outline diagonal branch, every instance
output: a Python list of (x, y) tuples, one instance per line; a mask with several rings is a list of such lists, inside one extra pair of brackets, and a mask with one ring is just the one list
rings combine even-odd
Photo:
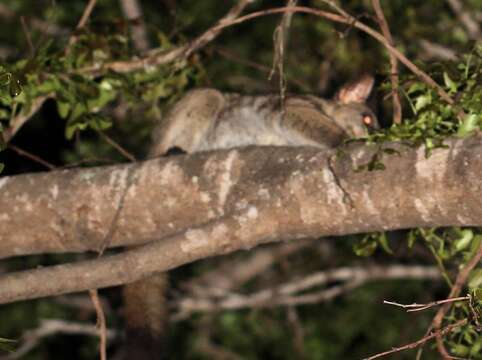
[(226, 24), (231, 24), (244, 9), (249, 4), (255, 0), (240, 0), (236, 5), (232, 7), (224, 17), (219, 20), (216, 24), (201, 35), (189, 43), (175, 48), (163, 51), (155, 50), (151, 51), (144, 56), (138, 59), (126, 61), (118, 61), (87, 67), (77, 70), (79, 73), (95, 75), (102, 73), (109, 70), (122, 73), (129, 72), (151, 67), (165, 64), (188, 57), (194, 52), (198, 50), (217, 37), (221, 33), (223, 29), (227, 27)]
[(298, 6), (294, 7), (290, 7), (276, 8), (254, 12), (238, 18), (230, 22), (219, 26), (224, 27), (235, 25), (258, 17), (281, 13), (288, 12), (297, 12), (309, 14), (328, 19), (332, 21), (349, 25), (354, 27), (366, 33), (378, 41), (403, 64), (428, 85), (436, 90), (440, 97), (449, 104), (453, 105), (455, 102), (445, 90), (439, 85), (425, 72), (418, 67), (396, 48), (390, 44), (384, 36), (358, 20), (354, 17), (344, 12), (343, 13), (347, 15), (341, 15), (321, 10), (305, 7)]
[(477, 41), (481, 40), (481, 32), (479, 23), (474, 18), (470, 12), (464, 9), (462, 1), (458, 0), (447, 0), (448, 4), (459, 19), (459, 20), (466, 29), (470, 38)]
[[(76, 70), (77, 73), (92, 75), (99, 75), (109, 70), (124, 73), (169, 63), (175, 61), (186, 58), (194, 52), (200, 49), (219, 35), (224, 28), (222, 25), (233, 20), (243, 11), (246, 6), (255, 0), (239, 0), (237, 4), (230, 9), (227, 14), (212, 27), (190, 43), (165, 51), (154, 50), (150, 52), (145, 56), (139, 59), (124, 61), (116, 61), (100, 65), (96, 65)], [(52, 95), (41, 96), (33, 100), (30, 108), (26, 113), (22, 113), (13, 119), (9, 127), (4, 133), (4, 139), (7, 143), (12, 138), (28, 119), (36, 113), (47, 99), (53, 97), (53, 93)], [(85, 10), (81, 20), (79, 21), (78, 28), (84, 26), (97, 1), (91, 0)], [(69, 41), (70, 46), (75, 40), (75, 36), (72, 36)]]
[(3, 132), (4, 141), (8, 143), (15, 135), (19, 130), (35, 113), (39, 111), (42, 106), (48, 99), (52, 97), (52, 95), (44, 95), (33, 99), (27, 111), (22, 110), (19, 114), (12, 119), (10, 123), (8, 128)]
[[(460, 327), (466, 324), (469, 321), (466, 319), (462, 319), (442, 329), (437, 330), (412, 343), (403, 346), (397, 347), (387, 351), (366, 358), (363, 360), (373, 360), (379, 358), (384, 357), (391, 354), (405, 350), (414, 349), (422, 345), (426, 342), (436, 337), (441, 337), (446, 335)], [(452, 360), (452, 357), (448, 358)]]

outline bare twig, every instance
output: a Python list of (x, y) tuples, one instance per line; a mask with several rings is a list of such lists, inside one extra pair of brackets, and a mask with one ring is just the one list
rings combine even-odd
[[(398, 91), (399, 84), (399, 80), (398, 67), (397, 59), (393, 53), (389, 52), (390, 59), (391, 73), (391, 79), (392, 87), (391, 91), (392, 95), (393, 111), (393, 122), (397, 124), (401, 123), (402, 115), (402, 110), (400, 98)], [(372, 5), (375, 11), (378, 22), (383, 34), (390, 45), (394, 46), (394, 42), (387, 22), (380, 4), (380, 0), (372, 0)]]
[[(39, 31), (43, 32), (49, 35), (64, 36), (68, 34), (68, 30), (57, 25), (44, 20), (33, 17), (29, 17), (29, 22), (32, 28)], [(13, 18), (18, 16), (14, 11), (7, 7), (8, 6), (0, 2), (0, 17), (5, 18)]]
[[(284, 113), (284, 103), (286, 88), (286, 83), (284, 70), (285, 52), (288, 42), (289, 34), (293, 13), (285, 12), (280, 23), (276, 28), (273, 35), (274, 49), (274, 54), (272, 68), (269, 75), (269, 79), (271, 79), (277, 70), (279, 79), (280, 103), (282, 113)], [(287, 0), (286, 7), (292, 7), (297, 5), (297, 0)]]
[(383, 35), (357, 20), (356, 18), (344, 12), (347, 15), (341, 15), (321, 10), (305, 7), (298, 6), (296, 7), (286, 7), (269, 9), (255, 12), (240, 17), (224, 24), (218, 25), (218, 28), (222, 28), (235, 25), (258, 17), (287, 12), (297, 12), (309, 14), (328, 19), (332, 21), (349, 25), (355, 27), (371, 36), (382, 44), (402, 63), (424, 82), (435, 90), (443, 100), (452, 105), (456, 103), (447, 92), (439, 85), (425, 72), (418, 67), (396, 48), (389, 44)]
[(76, 27), (77, 30), (83, 28), (87, 22), (96, 4), (97, 0), (89, 0), (89, 1), (86, 7), (85, 8), (83, 13)]
[[(214, 50), (220, 55), (226, 59), (245, 66), (250, 67), (268, 75), (270, 74), (271, 68), (257, 62), (247, 59), (243, 58), (229, 49), (222, 47), (216, 46)], [(287, 81), (297, 85), (301, 89), (305, 91), (309, 91), (311, 87), (299, 79), (292, 77), (286, 76)]]
[(137, 50), (142, 52), (146, 51), (150, 48), (149, 43), (146, 27), (143, 18), (142, 10), (138, 0), (119, 0), (121, 7), (125, 17), (132, 23), (131, 29), (132, 35), (132, 40), (134, 45)]
[[(84, 28), (96, 4), (97, 0), (89, 0), (88, 4), (87, 5), (84, 9), (83, 13), (76, 27), (76, 30), (80, 30), (80, 29)], [(75, 33), (70, 36), (67, 47), (65, 48), (65, 52), (68, 53), (69, 52), (71, 47), (77, 40), (77, 36)]]
[(464, 9), (461, 0), (447, 0), (448, 4), (457, 16), (462, 24), (466, 29), (470, 38), (474, 40), (481, 40), (481, 32), (479, 24), (472, 16), (470, 12)]
[(3, 132), (4, 140), (8, 143), (11, 139), (30, 117), (34, 115), (42, 106), (45, 101), (52, 97), (52, 95), (42, 95), (32, 100), (30, 106), (27, 110), (23, 109), (20, 113), (11, 120), (8, 128)]
[(219, 35), (222, 29), (226, 27), (224, 24), (228, 24), (239, 16), (246, 6), (255, 1), (253, 0), (239, 0), (237, 4), (231, 8), (225, 16), (218, 21), (216, 25), (209, 29), (205, 32), (199, 37), (189, 44), (189, 45), (185, 52), (185, 57), (189, 57), (192, 53), (205, 45), (210, 42)]
[(114, 140), (103, 132), (102, 131), (98, 131), (99, 135), (108, 143), (113, 147), (123, 156), (127, 159), (132, 162), (135, 162), (136, 160), (135, 156), (125, 149), (119, 144)]
[[(53, 302), (60, 305), (79, 310), (80, 311), (94, 312), (95, 308), (90, 297), (84, 294), (75, 295), (71, 295), (59, 296), (52, 299)], [(113, 314), (113, 310), (110, 305), (106, 298), (100, 297), (99, 298), (100, 303), (105, 314), (109, 316), (109, 315)]]
[(135, 71), (141, 69), (160, 65), (172, 62), (189, 56), (194, 52), (198, 50), (217, 37), (223, 29), (230, 25), (224, 25), (229, 24), (243, 11), (246, 6), (255, 0), (240, 0), (235, 6), (231, 8), (225, 16), (217, 22), (217, 24), (210, 28), (197, 38), (189, 43), (166, 51), (153, 50), (140, 59), (125, 61), (116, 61), (99, 65), (95, 65), (77, 70), (77, 72), (94, 75), (106, 70), (110, 70), (123, 73)]
[[(467, 263), (463, 269), (461, 269), (452, 288), (448, 298), (453, 298), (458, 297), (471, 272), (475, 266), (479, 264), (482, 258), (482, 241), (480, 246), (472, 259)], [(446, 303), (439, 309), (432, 322), (432, 329), (440, 329), (443, 321), (443, 319), (453, 303)], [(436, 336), (437, 348), (442, 357), (451, 358), (443, 343), (442, 334)]]
[(470, 296), (465, 296), (463, 297), (459, 297), (446, 299), (432, 302), (423, 304), (419, 304), (415, 303), (411, 304), (403, 304), (395, 302), (389, 301), (384, 300), (383, 303), (386, 304), (404, 308), (405, 309), (407, 309), (407, 312), (412, 312), (421, 311), (429, 308), (447, 303), (451, 303), (461, 301), (468, 301), (470, 300)]
[(38, 156), (20, 148), (17, 146), (10, 144), (8, 144), (8, 148), (14, 151), (21, 156), (23, 156), (36, 162), (42, 165), (50, 170), (52, 170), (56, 169), (56, 166)]
[(436, 58), (445, 61), (452, 61), (457, 60), (457, 52), (445, 46), (435, 43), (429, 41), (425, 39), (420, 39), (419, 44), (425, 52), (421, 54), (423, 59), (428, 60)]
[(295, 241), (281, 244), (274, 249), (272, 247), (255, 249), (249, 258), (243, 258), (239, 261), (235, 261), (231, 258), (227, 258), (216, 268), (204, 273), (197, 277), (190, 279), (188, 283), (181, 285), (181, 289), (186, 289), (195, 297), (207, 297), (212, 296), (215, 292), (216, 296), (224, 296), (231, 291), (239, 287), (261, 274), (265, 272), (277, 262), (280, 258), (284, 258), (304, 249), (313, 244), (313, 241)]
[[(42, 320), (40, 326), (35, 329), (26, 331), (22, 337), (22, 345), (14, 352), (4, 356), (0, 356), (0, 360), (14, 360), (23, 358), (27, 353), (38, 345), (43, 338), (57, 334), (81, 335), (92, 336), (98, 336), (98, 331), (95, 326), (89, 324), (85, 324), (63, 321), (65, 320), (57, 320), (51, 319), (49, 320)], [(114, 330), (108, 329), (105, 336), (109, 339), (114, 339), (120, 335)]]
[(365, 360), (371, 360), (383, 357), (387, 355), (391, 354), (405, 350), (417, 348), (418, 347), (434, 337), (441, 337), (462, 326), (468, 323), (468, 319), (462, 319), (453, 324), (449, 325), (442, 329), (437, 330), (425, 336), (419, 340), (415, 342), (399, 347), (394, 348), (390, 350), (374, 355), (364, 359)]
[(94, 290), (89, 290), (89, 294), (96, 311), (97, 321), (96, 327), (98, 328), (100, 340), (99, 353), (100, 351), (100, 360), (107, 360), (106, 352), (107, 342), (107, 332), (105, 316), (101, 303), (99, 298), (97, 289), (92, 289)]
[(30, 32), (26, 23), (25, 18), (24, 16), (21, 16), (20, 19), (22, 27), (23, 32), (25, 36), (30, 55), (31, 56), (33, 57), (34, 53), (34, 48)]
[[(207, 297), (209, 293), (207, 289), (202, 292), (203, 297), (195, 298), (184, 298), (176, 304), (180, 311), (172, 318), (176, 320), (183, 319), (195, 311), (208, 312), (246, 308), (253, 308), (286, 305), (292, 306), (297, 305), (318, 303), (332, 299), (357, 287), (368, 281), (380, 279), (398, 279), (402, 278), (431, 279), (438, 279), (440, 276), (437, 268), (433, 267), (409, 266), (395, 266), (385, 267), (381, 266), (341, 268), (314, 273), (271, 289), (266, 289), (247, 295), (228, 293), (222, 298), (217, 290), (210, 293), (215, 295), (211, 298)], [(326, 289), (301, 295), (297, 294), (312, 288), (321, 286), (334, 281), (340, 281), (345, 283)]]
[(298, 310), (293, 306), (288, 306), (287, 311), (287, 319), (293, 335), (293, 346), (297, 354), (297, 358), (302, 359), (306, 357), (305, 353), (304, 342), (304, 330), (301, 322), (299, 318)]

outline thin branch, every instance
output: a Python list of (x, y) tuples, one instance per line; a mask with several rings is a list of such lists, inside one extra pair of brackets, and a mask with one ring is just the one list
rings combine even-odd
[(30, 32), (26, 23), (25, 18), (24, 16), (21, 16), (20, 19), (22, 27), (22, 29), (26, 39), (30, 55), (32, 58), (34, 55), (34, 48)]
[[(98, 331), (95, 326), (88, 324), (75, 323), (62, 320), (48, 319), (50, 320), (41, 320), (40, 326), (35, 329), (26, 331), (22, 337), (22, 344), (16, 351), (8, 355), (0, 356), (0, 360), (15, 360), (24, 358), (25, 355), (38, 345), (44, 338), (58, 334), (79, 335), (92, 336), (94, 337), (98, 336)], [(113, 339), (119, 337), (119, 334), (114, 330), (108, 329), (105, 336), (109, 339)]]
[(30, 107), (26, 110), (25, 108), (17, 115), (10, 121), (9, 127), (4, 130), (3, 134), (4, 140), (7, 144), (11, 139), (30, 117), (32, 116), (41, 108), (45, 101), (52, 97), (52, 95), (42, 95), (32, 100)]
[[(402, 110), (400, 98), (398, 91), (399, 85), (399, 79), (398, 66), (397, 59), (393, 53), (389, 52), (390, 59), (391, 73), (391, 79), (392, 87), (391, 91), (392, 95), (393, 111), (393, 122), (400, 125), (402, 118)], [(372, 0), (372, 5), (375, 11), (378, 22), (383, 34), (390, 45), (395, 46), (389, 27), (380, 4), (380, 0)]]
[[(89, 1), (87, 5), (84, 9), (83, 13), (76, 27), (76, 30), (79, 30), (85, 27), (86, 24), (91, 15), (92, 12), (96, 4), (97, 0), (89, 0)], [(70, 36), (67, 47), (65, 48), (65, 52), (68, 53), (73, 44), (77, 41), (77, 36), (75, 33)]]
[(458, 59), (456, 51), (445, 46), (429, 41), (425, 39), (420, 39), (419, 41), (420, 45), (424, 52), (421, 57), (422, 59), (426, 60), (435, 59), (439, 59), (445, 61), (454, 61)]
[(397, 347), (387, 351), (374, 355), (364, 359), (365, 360), (373, 360), (379, 358), (398, 352), (405, 350), (412, 349), (416, 348), (435, 337), (442, 337), (454, 330), (468, 323), (468, 319), (462, 319), (453, 324), (449, 325), (442, 329), (437, 330), (425, 336), (419, 340), (409, 344), (403, 346)]
[[(482, 256), (482, 241), (475, 254), (471, 260), (467, 263), (463, 269), (461, 269), (452, 288), (448, 298), (453, 298), (458, 297), (470, 274), (473, 269), (481, 262)], [(444, 318), (446, 314), (452, 305), (452, 303), (445, 303), (439, 310), (435, 316), (432, 322), (432, 329), (440, 329)], [(451, 358), (443, 343), (442, 335), (437, 335), (436, 340), (437, 344), (437, 348), (442, 357)]]
[[(32, 28), (48, 35), (63, 36), (67, 35), (70, 32), (65, 28), (63, 28), (53, 23), (37, 18), (29, 16), (30, 24)], [(16, 13), (4, 4), (0, 2), (0, 17), (4, 18), (8, 18), (19, 17)]]
[(137, 161), (137, 160), (134, 155), (129, 152), (129, 151), (125, 149), (119, 144), (114, 140), (102, 131), (98, 131), (98, 133), (102, 138), (103, 139), (114, 148), (123, 156), (130, 161), (133, 162)]
[(8, 144), (8, 148), (12, 150), (21, 156), (23, 156), (33, 161), (42, 165), (50, 170), (53, 170), (57, 168), (56, 166), (38, 156), (20, 148), (19, 147), (12, 144)]
[(470, 38), (474, 40), (481, 40), (481, 32), (479, 24), (472, 16), (470, 12), (464, 9), (461, 0), (447, 0), (448, 4), (459, 19), (459, 20), (466, 29)]
[(237, 4), (231, 8), (225, 16), (218, 21), (216, 25), (209, 29), (196, 39), (190, 43), (184, 54), (185, 58), (189, 57), (193, 52), (199, 49), (216, 38), (225, 27), (224, 24), (228, 24), (234, 20), (239, 16), (246, 6), (255, 1), (256, 0), (239, 0)]
[(449, 104), (454, 105), (455, 102), (448, 93), (425, 72), (418, 67), (397, 49), (390, 44), (388, 42), (383, 35), (357, 20), (356, 18), (348, 14), (346, 16), (311, 8), (298, 6), (286, 8), (287, 7), (269, 9), (255, 12), (240, 17), (230, 22), (217, 26), (222, 28), (235, 25), (258, 17), (287, 12), (297, 12), (309, 14), (324, 18), (332, 21), (349, 25), (355, 27), (371, 36), (382, 44), (402, 63), (424, 82), (431, 87), (434, 88), (441, 98)]
[[(285, 50), (288, 44), (289, 32), (293, 15), (293, 13), (286, 12), (283, 15), (281, 22), (276, 28), (273, 35), (274, 50), (273, 63), (268, 79), (271, 80), (271, 79), (277, 70), (279, 81), (280, 103), (282, 114), (284, 113), (284, 104), (286, 89), (286, 84), (284, 68), (285, 56)], [(292, 7), (297, 5), (297, 0), (287, 0), (286, 7)]]
[(468, 301), (470, 300), (470, 296), (466, 296), (462, 297), (459, 297), (446, 299), (422, 304), (415, 303), (409, 304), (403, 304), (391, 301), (384, 300), (383, 303), (386, 304), (404, 308), (405, 309), (407, 309), (407, 312), (413, 312), (425, 310), (429, 308), (447, 303), (451, 303), (461, 301)]
[(123, 14), (131, 23), (131, 27), (132, 41), (136, 50), (142, 52), (147, 51), (150, 47), (146, 27), (143, 18), (142, 9), (138, 1), (139, 0), (119, 0)]
[[(254, 308), (287, 305), (291, 306), (318, 303), (332, 299), (362, 285), (367, 281), (410, 278), (419, 279), (440, 279), (437, 267), (407, 266), (393, 265), (395, 266), (353, 267), (344, 267), (332, 270), (317, 272), (276, 287), (259, 291), (252, 294), (245, 295), (228, 293), (223, 298), (218, 291), (213, 291), (213, 298), (206, 297), (209, 293), (208, 288), (201, 292), (205, 296), (196, 298), (184, 298), (176, 304), (180, 311), (172, 319), (177, 320), (184, 319), (192, 313), (197, 311), (206, 312), (213, 312), (230, 309)], [(306, 294), (296, 295), (309, 289), (335, 282), (345, 282), (327, 289)]]
[(94, 290), (89, 290), (89, 294), (95, 309), (97, 318), (97, 322), (96, 327), (98, 328), (100, 341), (99, 351), (101, 360), (107, 360), (106, 350), (107, 346), (107, 332), (105, 316), (100, 299), (98, 293), (97, 289), (92, 289)]
[[(257, 70), (265, 74), (269, 75), (271, 68), (262, 64), (256, 62), (249, 59), (242, 58), (242, 57), (230, 50), (226, 48), (218, 46), (214, 47), (215, 52), (222, 56), (222, 57), (226, 59), (234, 62)], [(301, 89), (305, 91), (310, 91), (310, 86), (296, 78), (287, 76), (287, 81), (297, 85)]]
[(277, 262), (280, 258), (284, 258), (313, 245), (313, 241), (294, 241), (292, 242), (279, 244), (276, 248), (271, 247), (267, 248), (260, 248), (253, 250), (248, 258), (243, 257), (237, 261), (230, 258), (225, 258), (221, 264), (197, 277), (191, 279), (186, 283), (181, 285), (180, 288), (185, 289), (194, 297), (208, 297), (213, 294), (213, 290), (218, 295), (224, 296), (231, 290), (239, 287), (261, 274), (265, 272)]
[(92, 12), (96, 4), (97, 0), (89, 0), (89, 1), (86, 7), (85, 8), (83, 13), (76, 27), (77, 31), (78, 30), (84, 27), (86, 24), (91, 15)]
[(121, 73), (130, 72), (142, 69), (169, 63), (181, 59), (189, 57), (194, 52), (198, 50), (217, 37), (226, 26), (225, 24), (229, 24), (243, 11), (246, 6), (255, 0), (240, 0), (237, 4), (230, 9), (226, 15), (217, 22), (214, 26), (210, 28), (197, 38), (189, 43), (169, 50), (161, 51), (155, 49), (149, 52), (145, 56), (138, 59), (126, 61), (116, 61), (87, 67), (77, 70), (78, 73), (89, 74), (95, 75), (105, 71), (110, 70)]

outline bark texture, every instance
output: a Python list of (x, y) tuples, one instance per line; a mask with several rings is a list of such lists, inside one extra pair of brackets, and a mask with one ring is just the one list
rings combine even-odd
[(248, 249), (261, 243), (289, 239), (428, 226), (482, 226), (482, 136), (447, 140), (448, 149), (438, 149), (427, 159), (423, 148), (413, 148), (398, 144), (386, 144), (385, 148), (397, 149), (398, 153), (381, 157), (386, 169), (382, 171), (356, 170), (371, 161), (375, 147), (353, 145), (343, 150), (342, 155), (310, 148), (256, 147), (151, 160), (134, 164), (44, 173), (0, 178), (0, 253), (1, 257), (50, 252), (80, 252), (99, 249), (104, 245), (115, 246), (151, 243), (126, 252), (89, 261), (4, 275), (0, 279), (0, 302), (4, 302), (122, 284), (199, 259), (240, 249)]

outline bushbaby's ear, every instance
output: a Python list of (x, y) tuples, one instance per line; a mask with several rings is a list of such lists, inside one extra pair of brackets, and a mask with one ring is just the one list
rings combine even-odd
[(342, 86), (338, 91), (335, 96), (334, 100), (343, 103), (365, 103), (371, 92), (374, 84), (374, 79), (372, 75), (368, 74), (364, 74), (356, 80), (348, 83)]

